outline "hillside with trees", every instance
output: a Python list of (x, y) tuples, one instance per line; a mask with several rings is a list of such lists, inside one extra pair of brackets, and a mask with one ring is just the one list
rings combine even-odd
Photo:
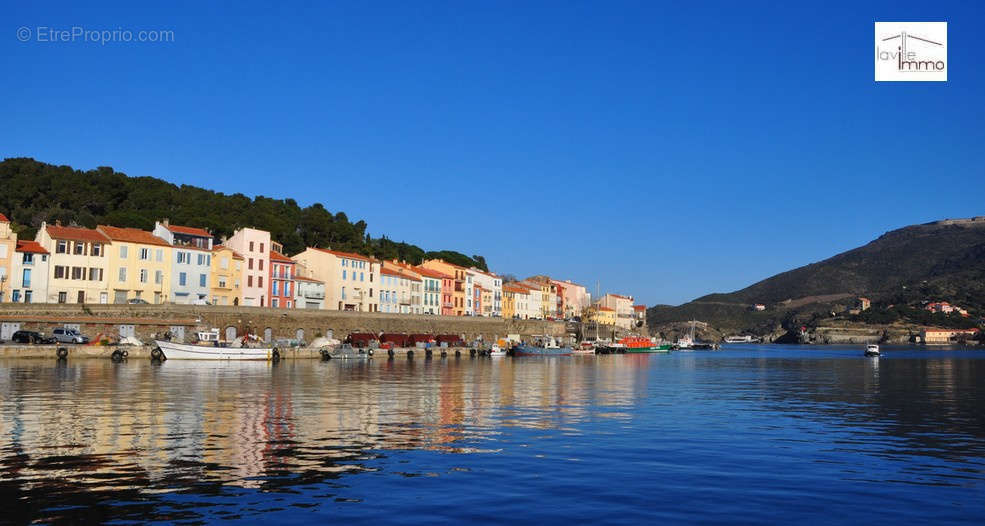
[[(963, 220), (946, 220), (894, 230), (863, 246), (811, 264), (779, 274), (734, 292), (710, 294), (679, 306), (656, 306), (648, 310), (648, 320), (653, 325), (697, 319), (730, 331), (767, 332), (781, 326), (788, 328), (831, 318), (854, 307), (859, 295), (872, 299), (873, 310), (845, 317), (861, 323), (890, 323), (898, 321), (939, 326), (968, 327), (972, 322), (931, 315), (919, 307), (926, 301), (949, 301), (968, 309), (976, 320), (985, 313), (985, 217)], [(752, 307), (761, 303), (767, 309), (759, 312)]]
[(331, 212), (318, 202), (302, 208), (294, 199), (276, 199), (262, 196), (250, 197), (240, 193), (230, 195), (190, 185), (177, 185), (152, 177), (130, 177), (107, 166), (85, 171), (39, 162), (29, 158), (9, 158), (0, 162), (0, 211), (9, 217), (22, 238), (32, 238), (43, 221), (92, 227), (101, 224), (152, 230), (155, 220), (168, 218), (171, 223), (206, 228), (218, 238), (230, 235), (240, 227), (253, 227), (269, 231), (289, 255), (302, 251), (308, 246), (323, 247), (353, 252), (381, 259), (398, 259), (417, 264), (427, 258), (441, 258), (456, 264), (488, 270), (486, 260), (477, 254), (471, 257), (452, 250), (427, 251), (410, 243), (393, 241), (385, 236), (374, 238), (367, 232), (368, 224), (363, 220), (351, 221), (343, 211)]

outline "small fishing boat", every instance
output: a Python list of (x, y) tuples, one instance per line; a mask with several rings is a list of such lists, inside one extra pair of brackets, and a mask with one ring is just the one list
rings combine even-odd
[(880, 356), (880, 352), (879, 345), (875, 344), (866, 344), (865, 356)]
[(524, 343), (514, 348), (514, 354), (517, 356), (570, 356), (572, 353), (572, 349), (567, 347), (561, 347), (553, 336), (536, 336), (534, 343)]
[(494, 344), (491, 348), (488, 354), (492, 357), (497, 357), (506, 356), (506, 350), (501, 347), (497, 344)]
[(151, 358), (157, 360), (280, 360), (280, 351), (274, 347), (253, 348), (244, 346), (238, 347), (230, 346), (217, 340), (201, 339), (198, 344), (186, 344), (163, 340), (155, 340), (156, 348), (151, 350)]
[(353, 359), (357, 360), (364, 359), (369, 359), (372, 355), (372, 350), (358, 348), (354, 348), (351, 344), (345, 343), (333, 349), (327, 348), (321, 349), (320, 353), (323, 359)]
[(594, 342), (588, 341), (583, 341), (580, 345), (572, 350), (572, 354), (580, 354), (584, 355), (591, 354), (596, 354), (596, 346)]

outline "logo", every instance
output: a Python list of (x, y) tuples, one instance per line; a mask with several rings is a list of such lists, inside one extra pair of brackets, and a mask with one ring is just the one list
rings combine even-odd
[(947, 81), (947, 22), (875, 22), (875, 81)]

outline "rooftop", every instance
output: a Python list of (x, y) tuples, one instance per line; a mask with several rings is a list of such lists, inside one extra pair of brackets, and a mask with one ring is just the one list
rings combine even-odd
[(275, 261), (283, 263), (287, 263), (294, 264), (295, 261), (280, 253), (276, 251), (271, 250), (269, 253), (269, 258), (271, 261)]
[(201, 237), (211, 238), (212, 234), (205, 230), (200, 228), (175, 225), (170, 225), (168, 224), (164, 226), (173, 233), (176, 233)]
[(170, 246), (166, 241), (154, 235), (150, 232), (134, 228), (124, 228), (105, 225), (98, 225), (97, 230), (113, 241), (143, 244), (161, 246)]
[(423, 267), (417, 266), (419, 267), (413, 267), (413, 271), (423, 276), (435, 279), (451, 279), (454, 277), (435, 270)]
[(57, 225), (45, 225), (45, 228), (52, 239), (107, 243), (111, 240), (102, 233), (96, 230), (82, 227), (65, 227)]
[(370, 262), (371, 260), (369, 257), (353, 253), (338, 251), (323, 248), (311, 247), (316, 250), (334, 255), (338, 257), (363, 261)]
[(6, 216), (1, 213), (0, 214), (0, 222), (9, 222), (9, 220)]
[(213, 252), (223, 250), (228, 250), (233, 253), (233, 258), (243, 260), (244, 257), (234, 250), (224, 245), (219, 244), (213, 246)]
[(33, 253), (48, 254), (48, 251), (43, 248), (40, 244), (35, 241), (25, 240), (18, 240), (17, 242), (16, 251), (24, 253)]

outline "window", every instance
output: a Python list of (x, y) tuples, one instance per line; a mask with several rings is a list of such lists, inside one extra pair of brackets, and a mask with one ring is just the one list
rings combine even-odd
[(94, 243), (92, 246), (92, 250), (91, 255), (97, 257), (101, 257), (103, 254), (103, 245), (100, 243)]
[(261, 242), (259, 245), (260, 253), (263, 254), (265, 253), (264, 247), (264, 243)]
[(58, 303), (63, 303), (61, 304), (67, 303), (67, 292), (59, 292), (58, 295)]
[(279, 296), (279, 282), (275, 280), (276, 281), (272, 281), (272, 295), (275, 296)]
[(254, 242), (250, 241), (252, 242), (249, 242), (249, 252), (253, 252), (254, 250)]
[(161, 284), (163, 281), (163, 272), (160, 270), (156, 270), (155, 273), (155, 284)]
[(31, 269), (23, 269), (22, 282), (22, 286), (25, 288), (31, 288)]
[(284, 296), (289, 297), (293, 296), (292, 295), (292, 290), (291, 283), (289, 282), (285, 282), (284, 287), (285, 291)]
[(180, 274), (179, 272), (179, 285), (182, 286), (186, 286), (187, 282), (187, 275), (185, 272), (181, 272)]
[(346, 293), (344, 285), (341, 289), (341, 297), (343, 300), (346, 299)]
[(103, 281), (103, 269), (99, 268), (89, 268), (89, 281)]
[(119, 257), (122, 259), (126, 259), (128, 256), (128, 247), (125, 245), (121, 245), (119, 248)]
[(203, 254), (198, 254), (197, 259), (198, 265), (201, 266), (205, 264), (205, 255)]
[(286, 267), (285, 270), (285, 275), (286, 279), (290, 280), (291, 278), (291, 269), (290, 267)]
[(348, 271), (344, 270), (342, 272), (342, 278), (343, 280), (347, 279), (347, 272)]
[(218, 287), (221, 288), (226, 288), (226, 279), (222, 277), (221, 277), (219, 278), (218, 279)]
[(373, 290), (371, 287), (369, 290), (369, 297), (372, 298), (373, 296)]
[(121, 282), (125, 282), (126, 280), (127, 269), (125, 267), (121, 267), (119, 270), (119, 281)]
[(258, 270), (263, 271), (264, 269), (264, 260), (262, 259), (258, 259)]
[(58, 240), (56, 246), (56, 253), (63, 254), (68, 252), (67, 245), (67, 241), (62, 240)]
[(85, 253), (85, 244), (78, 241), (74, 243), (74, 252), (72, 252), (76, 255), (84, 255)]
[(84, 267), (72, 267), (71, 271), (73, 280), (79, 280), (84, 279)]
[(292, 306), (292, 302), (290, 301), (286, 301), (286, 308), (290, 309)]
[(67, 267), (61, 266), (57, 266), (56, 264), (54, 271), (54, 277), (57, 279), (61, 279), (65, 278), (65, 268)]
[(364, 272), (360, 272), (360, 281), (365, 281), (365, 276)]
[(258, 287), (262, 288), (263, 286), (263, 278), (262, 276), (258, 276), (258, 281), (257, 279)]
[(150, 249), (146, 248), (140, 248), (139, 251), (139, 259), (141, 260), (145, 260), (145, 261), (150, 259)]
[(158, 262), (163, 262), (163, 249), (156, 249), (155, 254), (155, 260)]
[(28, 290), (24, 292), (24, 302), (27, 303), (32, 303), (32, 291)]
[(139, 274), (139, 279), (140, 283), (147, 283), (148, 281), (148, 273), (147, 269), (140, 269)]
[(251, 275), (249, 275), (247, 281), (247, 286), (249, 287), (253, 287), (253, 276)]
[(278, 298), (272, 298), (271, 301), (271, 306), (275, 308), (279, 307), (279, 302)]
[(228, 257), (222, 257), (220, 260), (220, 268), (223, 269), (228, 269), (228, 265), (229, 261)]
[(200, 274), (199, 286), (202, 287), (206, 287), (207, 285), (207, 275), (205, 274)]
[[(23, 253), (22, 263), (25, 265), (33, 265), (33, 253)], [(0, 245), (0, 248), (6, 249), (6, 245)], [(4, 252), (1, 249), (0, 252)], [(3, 257), (1, 253), (0, 257)]]

